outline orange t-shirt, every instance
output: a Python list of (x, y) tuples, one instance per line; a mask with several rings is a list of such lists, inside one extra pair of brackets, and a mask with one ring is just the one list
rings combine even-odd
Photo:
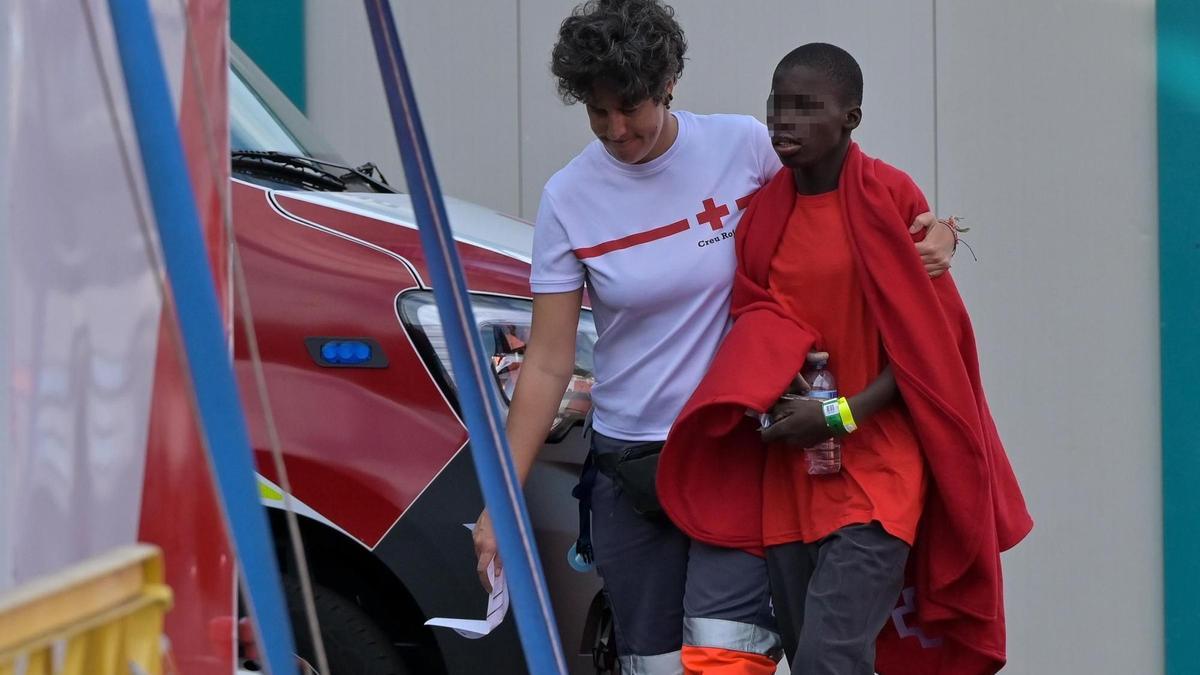
[[(842, 438), (842, 471), (834, 475), (809, 476), (801, 448), (777, 443), (768, 449), (764, 481), (764, 543), (774, 545), (798, 541), (814, 542), (847, 525), (879, 521), (886, 531), (912, 545), (923, 505), (926, 478), (923, 460), (909, 414), (898, 400), (867, 420), (858, 420), (858, 430)], [(888, 364), (881, 337), (868, 308), (855, 265), (838, 191), (815, 195), (799, 195), (770, 266), (769, 290), (782, 306), (821, 332), (840, 396), (850, 397), (866, 388)]]

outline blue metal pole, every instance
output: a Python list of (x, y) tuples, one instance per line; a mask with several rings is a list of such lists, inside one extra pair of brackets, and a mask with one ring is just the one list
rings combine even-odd
[(259, 503), (252, 456), (213, 281), (184, 154), (147, 0), (108, 0), (145, 175), (165, 261), (166, 274), (177, 309), (177, 317), (200, 418), (202, 432), (244, 581), (243, 590), (263, 648), (267, 673), (296, 673), (293, 644), (271, 537), (263, 507)]
[(462, 409), (470, 436), (470, 445), (480, 484), (494, 526), (529, 671), (537, 675), (567, 672), (547, 587), (537, 554), (525, 502), (505, 436), (503, 420), (492, 373), (481, 344), (439, 186), (436, 177), (391, 8), (388, 0), (364, 0), (423, 248), (433, 282), (433, 288), (448, 345)]

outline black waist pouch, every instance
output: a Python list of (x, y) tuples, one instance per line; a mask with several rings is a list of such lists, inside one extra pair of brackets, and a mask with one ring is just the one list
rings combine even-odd
[(604, 453), (596, 455), (596, 464), (600, 471), (611, 478), (619, 490), (627, 496), (636, 512), (643, 516), (662, 515), (662, 508), (656, 491), (656, 476), (660, 454), (665, 442), (657, 441), (633, 445), (619, 452)]

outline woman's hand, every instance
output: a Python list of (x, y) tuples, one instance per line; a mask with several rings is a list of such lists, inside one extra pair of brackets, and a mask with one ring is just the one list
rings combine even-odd
[(950, 269), (953, 256), (955, 252), (957, 238), (951, 227), (939, 222), (932, 212), (926, 212), (916, 217), (910, 228), (910, 233), (914, 234), (926, 229), (926, 237), (921, 241), (916, 243), (916, 247), (927, 272), (932, 279), (940, 276)]
[(492, 590), (491, 581), (488, 574), (488, 565), (494, 561), (496, 576), (500, 573), (502, 566), (497, 547), (494, 531), (489, 517), (485, 509), (480, 515), (473, 530), (473, 538), (475, 551), (477, 558), (477, 574), (484, 589), (490, 594)]
[(788, 396), (779, 401), (769, 412), (773, 423), (761, 432), (761, 438), (766, 443), (784, 443), (804, 448), (811, 447), (833, 436), (826, 422), (822, 409), (822, 401)]

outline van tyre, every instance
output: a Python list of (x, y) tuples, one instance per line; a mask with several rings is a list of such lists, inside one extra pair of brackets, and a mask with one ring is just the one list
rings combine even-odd
[[(355, 601), (315, 582), (312, 586), (318, 621), (331, 673), (322, 675), (409, 675), (409, 670), (389, 637)], [(292, 577), (286, 575), (283, 579), (298, 655), (315, 668), (317, 664), (316, 652), (309, 634), (300, 583)]]

